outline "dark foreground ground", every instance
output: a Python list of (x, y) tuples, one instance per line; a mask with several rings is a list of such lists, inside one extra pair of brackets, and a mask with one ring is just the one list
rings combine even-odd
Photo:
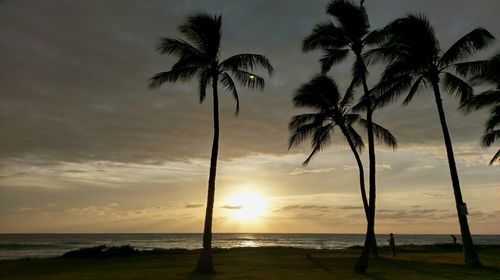
[(227, 279), (500, 279), (500, 246), (481, 246), (477, 248), (484, 266), (483, 268), (472, 268), (464, 265), (460, 247), (448, 245), (434, 245), (430, 246), (407, 246), (398, 248), (398, 256), (393, 259), (386, 247), (381, 249), (381, 258), (371, 259), (368, 273), (361, 275), (352, 273), (352, 268), (361, 250), (356, 248), (341, 250), (312, 250), (312, 259), (305, 258), (304, 249), (288, 248), (240, 248), (214, 251), (217, 272), (213, 275), (200, 275), (191, 272), (197, 258), (198, 251), (170, 250), (137, 253), (130, 256), (80, 257), (64, 257), (41, 259), (8, 260), (0, 261), (0, 279), (72, 279)]

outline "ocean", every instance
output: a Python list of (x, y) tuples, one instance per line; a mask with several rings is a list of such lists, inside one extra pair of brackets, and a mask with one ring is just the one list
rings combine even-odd
[[(173, 248), (196, 249), (202, 247), (202, 234), (196, 233), (149, 233), (147, 234), (0, 234), (0, 259), (9, 259), (33, 257), (46, 257), (59, 256), (68, 251), (80, 248), (102, 245), (112, 246), (129, 245), (142, 250), (150, 250), (156, 248), (169, 249)], [(317, 249), (338, 249), (362, 245), (364, 241), (364, 234), (290, 234), (246, 233), (215, 233), (213, 237), (213, 247), (224, 248), (281, 246)], [(452, 239), (449, 235), (395, 234), (397, 245), (408, 244), (424, 244), (451, 243)], [(474, 244), (483, 245), (500, 244), (500, 235), (473, 235)], [(377, 239), (379, 246), (386, 245), (388, 236), (378, 234)], [(460, 235), (455, 235), (460, 243)]]

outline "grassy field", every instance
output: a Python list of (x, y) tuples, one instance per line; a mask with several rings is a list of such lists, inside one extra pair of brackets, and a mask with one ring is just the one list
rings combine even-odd
[(398, 257), (391, 257), (387, 248), (382, 248), (380, 258), (370, 260), (369, 272), (364, 275), (352, 274), (352, 267), (360, 253), (360, 249), (332, 250), (312, 250), (312, 259), (305, 258), (304, 250), (293, 248), (257, 248), (219, 249), (214, 251), (217, 272), (213, 275), (200, 275), (191, 272), (197, 258), (197, 251), (171, 250), (141, 253), (133, 256), (128, 256), (93, 258), (58, 258), (11, 260), (0, 261), (0, 279), (48, 279), (52, 280), (63, 279), (214, 279), (500, 279), (500, 246), (483, 246), (478, 248), (484, 268), (472, 268), (464, 265), (460, 248), (451, 246), (407, 246), (398, 248)]

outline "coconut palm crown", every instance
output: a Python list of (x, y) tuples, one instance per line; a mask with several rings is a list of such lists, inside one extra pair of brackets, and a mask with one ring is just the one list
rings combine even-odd
[(188, 41), (176, 38), (161, 38), (157, 50), (162, 54), (168, 54), (177, 56), (178, 60), (168, 71), (160, 72), (152, 77), (149, 84), (150, 88), (156, 88), (165, 83), (171, 83), (179, 81), (186, 81), (196, 77), (199, 84), (199, 98), (200, 104), (205, 99), (207, 86), (212, 85), (213, 103), (213, 116), (214, 134), (211, 154), (207, 201), (203, 237), (203, 249), (200, 254), (197, 265), (197, 271), (212, 272), (214, 269), (212, 253), (212, 224), (215, 190), (215, 184), (219, 139), (219, 124), (218, 85), (230, 93), (236, 99), (236, 107), (235, 114), (239, 113), (239, 99), (235, 79), (241, 86), (256, 89), (263, 90), (265, 84), (263, 79), (252, 71), (262, 67), (270, 76), (274, 70), (266, 56), (255, 54), (238, 54), (221, 61), (219, 57), (221, 47), (222, 27), (222, 17), (202, 13), (187, 17), (186, 22), (178, 27), (179, 32), (186, 37)]
[[(289, 149), (301, 143), (311, 137), (312, 152), (303, 163), (307, 165), (315, 155), (330, 143), (336, 127), (339, 129), (348, 143), (358, 165), (359, 173), (360, 189), (365, 213), (367, 220), (369, 217), (369, 210), (364, 181), (364, 171), (361, 159), (359, 154), (364, 147), (364, 143), (361, 137), (354, 128), (356, 124), (366, 128), (367, 122), (351, 109), (354, 101), (354, 92), (350, 89), (342, 97), (334, 80), (324, 75), (319, 75), (301, 87), (295, 95), (293, 100), (295, 107), (312, 109), (313, 113), (307, 113), (293, 116), (289, 124), (289, 129), (291, 133), (289, 140)], [(373, 124), (376, 136), (387, 145), (395, 149), (397, 146), (397, 141), (393, 135), (386, 129), (376, 124)]]
[(382, 75), (381, 81), (375, 90), (377, 97), (376, 106), (381, 107), (396, 100), (402, 93), (407, 93), (403, 103), (407, 104), (425, 88), (429, 88), (433, 93), (438, 112), (447, 154), (451, 178), (464, 248), (464, 257), (467, 264), (474, 266), (480, 266), (481, 264), (474, 248), (467, 220), (466, 206), (462, 198), (459, 179), (450, 135), (446, 121), (441, 92), (458, 97), (462, 103), (470, 99), (473, 92), (472, 87), (461, 78), (479, 74), (487, 69), (487, 63), (483, 61), (467, 61), (465, 60), (487, 46), (495, 39), (485, 28), (476, 28), (459, 39), (446, 51), (441, 50), (440, 45), (433, 28), (425, 16), (411, 14), (389, 24), (384, 31), (386, 41), (378, 48), (370, 51), (364, 56), (369, 63), (382, 60), (388, 63)]

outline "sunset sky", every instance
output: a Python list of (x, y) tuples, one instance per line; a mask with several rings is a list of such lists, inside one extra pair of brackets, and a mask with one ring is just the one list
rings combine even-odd
[[(291, 98), (298, 87), (318, 73), (320, 52), (302, 53), (301, 42), (315, 24), (328, 18), (325, 14), (326, 0), (292, 1), (193, 1), (188, 0), (136, 1), (48, 1), (2, 0), (0, 8), (0, 233), (39, 232), (202, 232), (212, 135), (211, 98), (199, 105), (196, 81), (164, 86), (156, 90), (147, 89), (147, 79), (156, 73), (170, 68), (176, 57), (156, 54), (155, 47), (160, 36), (180, 36), (176, 29), (190, 13), (205, 11), (223, 15), (223, 58), (242, 52), (265, 54), (275, 67), (275, 74), (267, 80), (264, 92), (240, 91), (240, 116), (235, 119), (233, 97), (221, 93), (221, 135), (214, 220), (214, 232), (302, 232), (363, 233), (366, 226), (359, 190), (357, 165), (344, 139), (337, 134), (332, 144), (306, 167), (300, 166), (310, 150), (308, 143), (288, 151), (288, 120), (300, 111), (293, 108)], [(445, 151), (434, 98), (426, 90), (407, 107), (400, 107), (401, 101), (375, 113), (375, 121), (390, 129), (400, 142), (397, 151), (377, 145), (378, 184), (376, 233), (458, 233), (459, 229)], [(500, 234), (500, 166), (487, 166), (497, 147), (483, 149), (479, 143), (488, 111), (465, 115), (457, 109), (459, 102), (446, 95), (447, 118), (454, 146), (464, 199), (468, 206), (472, 234)], [(366, 0), (372, 28), (379, 28), (400, 16), (421, 12), (428, 16), (444, 49), (464, 34), (481, 25), (500, 38), (499, 7), (496, 0)], [(241, 196), (253, 198), (260, 205), (258, 218), (241, 215)], [(349, 82), (350, 64), (350, 60), (330, 73), (344, 89)], [(476, 58), (486, 59), (500, 50), (499, 41)], [(382, 65), (370, 68), (370, 84), (375, 84)], [(367, 168), (367, 154), (365, 150), (362, 155)]]

